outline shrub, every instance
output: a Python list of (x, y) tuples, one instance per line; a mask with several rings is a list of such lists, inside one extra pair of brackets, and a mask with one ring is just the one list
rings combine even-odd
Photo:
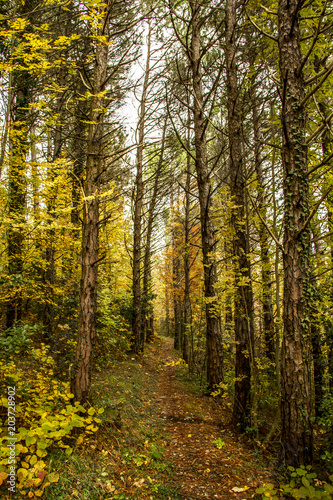
[[(48, 353), (48, 348), (43, 343), (40, 348), (35, 348), (31, 350), (28, 357), (18, 366), (11, 357), (6, 361), (0, 361), (0, 386), (2, 394), (7, 394), (7, 387), (16, 387), (15, 397), (3, 397), (0, 401), (0, 427), (0, 484), (6, 479), (11, 453), (8, 442), (16, 442), (15, 451), (16, 487), (22, 495), (26, 495), (30, 498), (41, 497), (48, 485), (59, 480), (57, 472), (47, 472), (50, 466), (47, 457), (50, 450), (56, 448), (62, 448), (67, 455), (71, 454), (74, 446), (80, 445), (88, 435), (96, 431), (101, 420), (96, 416), (104, 410), (91, 407), (88, 411), (77, 402), (69, 404), (73, 396), (70, 391), (68, 382), (61, 382), (54, 377), (54, 360)], [(9, 439), (7, 432), (12, 433), (12, 420), (7, 417), (11, 414), (15, 414), (15, 441)]]
[[(278, 487), (274, 487), (273, 483), (268, 483), (264, 484), (257, 489), (256, 493), (261, 495), (262, 500), (277, 500), (283, 498), (302, 499), (306, 499), (331, 500), (333, 492), (333, 485), (317, 480), (317, 474), (311, 471), (311, 467), (310, 465), (306, 467), (302, 466), (298, 468), (289, 467), (291, 474), (291, 481), (287, 484), (283, 484)], [(333, 480), (333, 475), (329, 477), (332, 482)]]

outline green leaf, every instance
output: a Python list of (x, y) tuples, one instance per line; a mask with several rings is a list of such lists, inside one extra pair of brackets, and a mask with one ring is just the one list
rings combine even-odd
[(47, 422), (43, 424), (42, 425), (42, 429), (44, 432), (49, 431), (53, 431), (54, 429), (54, 425), (48, 422)]
[(71, 423), (72, 426), (75, 427), (83, 427), (84, 425), (84, 423), (80, 420), (73, 420)]
[(302, 486), (298, 491), (298, 497), (301, 498), (307, 498), (308, 494), (308, 489)]
[(307, 489), (310, 485), (310, 482), (309, 481), (306, 477), (302, 477), (302, 483)]
[(43, 440), (42, 441), (38, 441), (37, 444), (37, 448), (42, 449), (46, 449), (47, 447), (47, 442)]
[(35, 443), (36, 443), (37, 439), (36, 436), (29, 436), (29, 434), (26, 438), (25, 443), (26, 441), (26, 446), (29, 446)]

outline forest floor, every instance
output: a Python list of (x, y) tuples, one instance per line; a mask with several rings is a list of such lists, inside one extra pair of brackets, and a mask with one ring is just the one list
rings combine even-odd
[(254, 497), (255, 490), (260, 484), (272, 482), (272, 472), (258, 452), (246, 441), (236, 437), (230, 426), (231, 412), (226, 402), (223, 407), (217, 404), (212, 397), (203, 396), (201, 388), (188, 376), (186, 367), (177, 365), (177, 353), (173, 349), (171, 339), (159, 338), (147, 347), (144, 354), (136, 358), (129, 357), (116, 361), (107, 369), (101, 369), (95, 378), (93, 387), (96, 406), (104, 407), (103, 420), (98, 432), (67, 458), (63, 453), (54, 453), (52, 460), (53, 469), (62, 471), (59, 482), (50, 486), (46, 495), (46, 500), (145, 500), (191, 500), (202, 499), (215, 500), (230, 499), (241, 500)]
[[(249, 449), (237, 439), (230, 429), (231, 412), (217, 404), (213, 399), (195, 393), (191, 384), (182, 381), (177, 372), (177, 366), (172, 366), (175, 357), (171, 339), (163, 339), (160, 354), (167, 363), (160, 375), (158, 387), (158, 398), (161, 416), (166, 422), (166, 432), (170, 437), (170, 441), (165, 453), (165, 458), (175, 465), (174, 481), (178, 486), (177, 492), (179, 497), (185, 500), (200, 499), (219, 500), (230, 498), (238, 499), (251, 498), (259, 485), (269, 481), (270, 472), (256, 461), (254, 451)], [(154, 356), (147, 359), (154, 364)]]

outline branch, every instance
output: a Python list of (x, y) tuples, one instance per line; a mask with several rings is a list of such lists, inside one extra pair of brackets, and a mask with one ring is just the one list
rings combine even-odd
[(279, 145), (264, 141), (259, 140), (256, 142), (259, 142), (264, 145), (275, 148), (281, 150), (282, 150), (281, 146), (279, 146)]
[(311, 83), (326, 73), (330, 66), (327, 69), (325, 66), (325, 68), (311, 77), (304, 81), (305, 85), (307, 85)]
[(261, 221), (262, 222), (272, 238), (275, 242), (278, 247), (281, 251), (283, 254), (284, 252), (284, 250), (281, 244), (276, 237), (267, 224), (262, 217), (258, 208), (254, 202), (251, 195), (246, 187), (246, 190), (252, 205), (257, 213)]
[(328, 125), (330, 121), (333, 117), (333, 111), (327, 118), (323, 117), (323, 123), (313, 132), (311, 136), (307, 139), (306, 144), (309, 144), (324, 128)]
[(277, 12), (269, 10), (269, 9), (262, 4), (259, 5), (269, 14), (277, 16), (278, 14)]
[(327, 2), (329, 0), (326, 0), (322, 11), (319, 19), (317, 29), (311, 45), (308, 51), (301, 64), (300, 68), (298, 72), (299, 76), (308, 59), (317, 41), (318, 37), (320, 33), (320, 29), (323, 18), (326, 10)]
[(195, 162), (196, 160), (196, 159), (191, 152), (184, 143), (180, 136), (176, 127), (173, 120), (170, 110), (168, 101), (166, 98), (167, 107), (167, 111), (169, 116), (174, 130), (176, 134), (178, 140), (183, 148), (191, 157)]
[(90, 91), (92, 91), (93, 90), (92, 86), (90, 86), (86, 83), (80, 70), (78, 72), (83, 83), (86, 88)]
[(300, 107), (304, 106), (304, 105), (309, 98), (319, 89), (331, 73), (333, 70), (333, 61), (328, 68), (327, 67), (326, 73), (322, 79), (303, 99), (300, 104)]
[(305, 230), (312, 219), (316, 213), (320, 205), (328, 195), (333, 189), (333, 186), (331, 186), (322, 196), (319, 200), (315, 205), (310, 214), (305, 222), (303, 226), (298, 233), (296, 237), (297, 238), (299, 237), (301, 233)]
[(265, 36), (271, 39), (276, 42), (278, 42), (278, 39), (272, 35), (271, 35), (267, 33), (258, 26), (251, 18), (248, 13), (246, 7), (245, 9), (246, 15), (248, 19), (253, 25), (257, 30)]
[(106, 258), (107, 254), (106, 253), (103, 255), (98, 259), (91, 264), (91, 267), (95, 266), (98, 263)]
[(307, 175), (310, 175), (317, 170), (323, 166), (327, 164), (328, 161), (332, 159), (333, 155), (333, 153), (331, 153), (328, 157), (324, 159), (321, 163), (314, 167), (310, 170), (309, 170)]

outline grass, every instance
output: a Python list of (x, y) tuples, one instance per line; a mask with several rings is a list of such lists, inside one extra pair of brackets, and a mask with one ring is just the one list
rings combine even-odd
[(90, 500), (177, 500), (177, 492), (173, 482), (173, 466), (163, 460), (163, 451), (168, 439), (163, 429), (163, 420), (159, 417), (156, 401), (156, 395), (160, 360), (156, 358), (156, 367), (150, 370), (145, 363), (146, 354), (138, 361), (130, 357), (124, 360), (114, 361), (108, 369), (100, 372), (95, 376), (93, 383), (94, 405), (106, 409), (101, 416), (102, 422), (96, 434), (86, 441), (69, 457), (58, 451), (50, 454), (51, 468), (60, 473), (59, 481), (48, 486), (45, 499), (50, 500), (67, 500), (71, 499)]

